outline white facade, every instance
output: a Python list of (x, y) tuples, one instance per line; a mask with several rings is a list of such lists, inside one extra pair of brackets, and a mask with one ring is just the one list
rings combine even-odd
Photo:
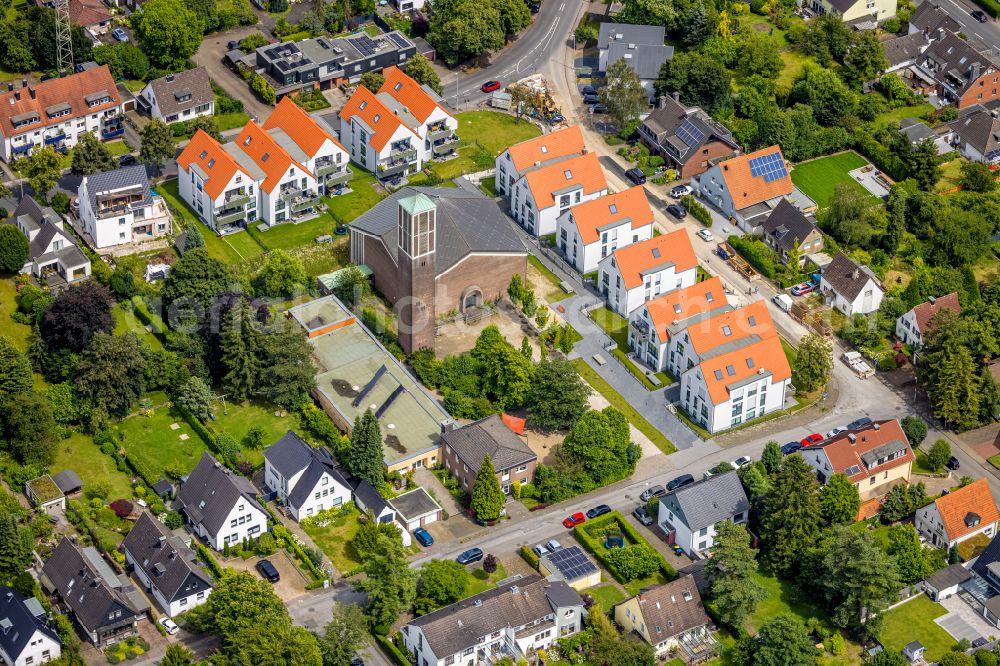
[[(69, 283), (88, 278), (91, 274), (91, 263), (81, 251), (69, 251), (70, 247), (76, 247), (76, 242), (64, 229), (61, 219), (56, 225), (58, 232), (52, 235), (46, 246), (33, 256), (29, 252), (29, 257), (21, 271), (39, 278), (53, 271)], [(15, 219), (18, 227), (27, 238), (30, 246), (42, 231), (36, 226), (30, 229)]]
[(665, 264), (642, 273), (643, 283), (633, 288), (627, 288), (620, 268), (613, 254), (601, 260), (598, 267), (598, 285), (610, 308), (626, 318), (647, 301), (669, 292), (694, 285), (697, 279), (697, 268), (692, 268), (678, 272), (675, 265)]
[(915, 309), (911, 309), (898, 318), (896, 322), (896, 337), (905, 344), (912, 346), (918, 346), (923, 345), (922, 334), (917, 323)]
[(914, 519), (914, 524), (917, 531), (926, 538), (929, 544), (938, 548), (951, 547), (981, 534), (991, 538), (995, 536), (997, 532), (998, 521), (980, 523), (976, 528), (956, 538), (950, 538), (946, 531), (936, 502), (917, 510)]
[(238, 171), (231, 176), (219, 195), (214, 198), (205, 191), (206, 179), (196, 167), (189, 170), (178, 164), (178, 189), (180, 197), (194, 209), (206, 225), (218, 232), (233, 224), (258, 219), (258, 183), (245, 172)]
[(61, 647), (59, 643), (37, 629), (33, 633), (27, 645), (19, 655), (8, 655), (0, 646), (0, 657), (6, 666), (33, 666), (58, 659), (61, 654)]
[(714, 433), (737, 426), (783, 408), (785, 393), (791, 382), (791, 377), (775, 382), (770, 374), (761, 375), (729, 393), (729, 399), (715, 404), (708, 390), (701, 366), (695, 366), (681, 375), (681, 400), (686, 412), (708, 431)]
[[(314, 515), (321, 511), (341, 506), (352, 499), (350, 489), (337, 481), (331, 474), (324, 472), (309, 489), (296, 487), (303, 481), (306, 469), (300, 470), (287, 480), (270, 461), (265, 458), (265, 482), (269, 488), (275, 491), (279, 499), (286, 504), (290, 514), (297, 520)], [(302, 494), (303, 500), (298, 506), (288, 500), (293, 493)]]
[(114, 195), (113, 191), (99, 192), (91, 192), (90, 178), (84, 177), (78, 189), (79, 215), (86, 232), (92, 239), (97, 249), (105, 248), (148, 240), (171, 233), (171, 220), (169, 212), (161, 196), (152, 196), (148, 203), (141, 200), (134, 203), (120, 205), (110, 204), (94, 208), (92, 195)]
[(262, 511), (258, 509), (245, 497), (241, 496), (234, 506), (217, 534), (211, 534), (205, 527), (203, 523), (198, 523), (195, 527), (197, 534), (205, 539), (218, 551), (222, 551), (227, 543), (232, 544), (240, 543), (246, 538), (257, 538), (263, 533), (267, 531), (267, 515)]
[(63, 122), (9, 136), (4, 136), (0, 149), (0, 156), (6, 162), (11, 162), (21, 157), (28, 156), (34, 148), (50, 145), (61, 151), (75, 146), (81, 134), (88, 132), (99, 138), (113, 139), (122, 133), (111, 127), (121, 127), (119, 118), (124, 112), (122, 106), (118, 106), (79, 116), (68, 117)]
[(187, 121), (202, 116), (214, 116), (214, 97), (211, 101), (189, 108), (180, 110), (165, 116), (153, 91), (152, 83), (148, 83), (139, 94), (149, 105), (151, 117), (162, 120), (168, 124)]
[(577, 183), (552, 193), (554, 202), (550, 205), (539, 208), (526, 177), (522, 177), (512, 185), (510, 201), (510, 212), (513, 218), (532, 235), (542, 236), (556, 233), (558, 218), (569, 210), (571, 206), (603, 196), (608, 192), (606, 187), (591, 193), (585, 193), (583, 185)]
[(135, 575), (144, 586), (148, 594), (152, 595), (157, 604), (167, 616), (172, 618), (206, 602), (212, 589), (203, 590), (184, 596), (180, 596), (172, 600), (168, 599), (156, 585), (156, 581), (149, 576), (140, 562), (136, 561), (131, 552), (126, 547), (125, 552), (126, 562), (133, 566)]
[(823, 275), (821, 276), (820, 290), (829, 305), (839, 310), (847, 316), (852, 316), (856, 314), (868, 314), (877, 311), (881, 304), (884, 294), (880, 286), (873, 280), (869, 278), (857, 296), (852, 300), (836, 291)]
[(652, 238), (654, 233), (652, 223), (634, 229), (629, 219), (620, 220), (615, 226), (602, 227), (597, 241), (587, 244), (583, 242), (571, 208), (557, 218), (556, 235), (557, 246), (562, 252), (568, 262), (581, 274), (587, 274), (598, 270), (599, 262), (617, 249)]
[(423, 162), (421, 149), (423, 142), (418, 134), (402, 123), (397, 126), (384, 146), (379, 151), (371, 142), (375, 131), (360, 117), (356, 115), (350, 118), (348, 122), (342, 122), (340, 137), (352, 160), (382, 178), (419, 171)]

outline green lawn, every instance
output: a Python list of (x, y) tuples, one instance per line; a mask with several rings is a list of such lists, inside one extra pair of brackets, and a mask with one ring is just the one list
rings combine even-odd
[(465, 590), (465, 598), (470, 597), (495, 587), (497, 582), (506, 578), (507, 574), (502, 563), (498, 559), (496, 571), (492, 574), (488, 574), (480, 567), (470, 572), (470, 578)]
[(496, 198), (498, 196), (498, 192), (496, 188), (495, 177), (492, 177), (484, 179), (480, 182), (480, 187), (486, 194), (492, 198)]
[(375, 176), (355, 163), (350, 166), (354, 173), (349, 182), (351, 193), (335, 197), (324, 197), (323, 200), (334, 220), (346, 223), (352, 221), (371, 208), (384, 197), (374, 189)]
[[(290, 250), (296, 248), (315, 245), (315, 238), (318, 236), (331, 234), (336, 226), (336, 222), (325, 214), (313, 219), (295, 224), (287, 223), (281, 224), (261, 232), (252, 227), (248, 230), (258, 243), (269, 250), (278, 249)], [(354, 194), (343, 195), (349, 197)], [(328, 202), (333, 200), (323, 199)]]
[(669, 581), (662, 573), (658, 572), (645, 578), (634, 580), (624, 584), (625, 589), (630, 596), (638, 595), (643, 589), (654, 586), (666, 584)]
[(958, 187), (960, 183), (961, 169), (962, 164), (967, 161), (962, 158), (957, 158), (941, 164), (941, 176), (935, 186), (935, 192), (943, 192)]
[(306, 532), (326, 555), (341, 574), (347, 573), (361, 565), (360, 557), (354, 548), (349, 542), (357, 532), (359, 511), (355, 508), (349, 511), (343, 511), (333, 520), (324, 527), (308, 526), (302, 526)]
[(569, 296), (560, 286), (561, 280), (539, 260), (536, 256), (529, 254), (528, 258), (529, 268), (529, 272), (534, 269), (553, 286), (546, 294), (538, 295), (539, 298), (550, 304), (552, 304)]
[(264, 429), (263, 446), (257, 450), (243, 450), (244, 456), (256, 466), (263, 463), (263, 450), (278, 440), (286, 431), (297, 429), (297, 420), (293, 415), (276, 416), (276, 409), (248, 402), (240, 404), (234, 404), (227, 401), (224, 406), (220, 401), (213, 401), (213, 410), (216, 420), (210, 424), (215, 432), (228, 432), (240, 442), (253, 425)]
[[(207, 448), (203, 441), (173, 409), (162, 408), (154, 410), (150, 415), (135, 414), (122, 421), (117, 427), (124, 437), (124, 448), (130, 455), (134, 455), (141, 459), (149, 466), (151, 473), (158, 477), (164, 475), (165, 468), (172, 465), (180, 466), (187, 472), (193, 468)], [(179, 426), (176, 430), (169, 427), (175, 423)], [(181, 439), (181, 435), (187, 435), (187, 439)]]
[(134, 332), (145, 343), (153, 350), (157, 351), (164, 349), (159, 339), (146, 330), (145, 326), (138, 320), (132, 310), (125, 311), (120, 305), (116, 305), (112, 312), (115, 322), (114, 334), (119, 335), (126, 332)]
[(793, 49), (789, 49), (780, 52), (779, 54), (785, 65), (783, 69), (776, 79), (776, 85), (790, 88), (807, 63), (816, 63), (815, 58)]
[[(776, 45), (780, 48), (786, 47), (788, 43), (785, 37), (785, 31), (775, 27), (772, 21), (767, 17), (755, 14), (745, 14), (737, 17), (741, 28), (745, 26), (756, 32), (770, 35), (773, 39)], [(801, 22), (801, 19), (797, 18), (793, 19)]]
[(238, 253), (242, 260), (253, 259), (262, 255), (266, 251), (252, 235), (246, 232), (236, 232), (238, 233), (228, 234), (220, 239)]
[(606, 307), (605, 305), (591, 312), (591, 317), (594, 322), (607, 333), (618, 345), (621, 350), (625, 351), (629, 350), (628, 339), (628, 320)]
[[(866, 160), (853, 151), (849, 151), (797, 164), (793, 168), (791, 175), (793, 183), (822, 208), (829, 206), (836, 187), (843, 183), (849, 183), (855, 188), (867, 194), (866, 190), (851, 177), (848, 172), (867, 164)], [(869, 195), (872, 201), (876, 201), (875, 197)]]
[(901, 107), (884, 112), (878, 115), (875, 120), (875, 124), (882, 125), (889, 123), (897, 123), (906, 118), (921, 118), (935, 109), (932, 104), (926, 102), (918, 105)]
[(626, 598), (625, 593), (620, 590), (612, 583), (605, 583), (586, 589), (582, 593), (588, 594), (593, 598), (595, 602), (600, 604), (605, 611), (611, 611), (615, 605)]
[(607, 400), (614, 407), (623, 413), (632, 425), (645, 435), (665, 454), (670, 454), (676, 452), (676, 447), (658, 430), (650, 423), (609, 384), (589, 366), (584, 359), (579, 358), (572, 361), (583, 379)]
[[(112, 155), (117, 157), (131, 152), (131, 148), (122, 140), (118, 139), (104, 144)], [(62, 168), (70, 168), (72, 164), (73, 154), (73, 149), (71, 148), (60, 155), (61, 164)]]
[(111, 489), (110, 499), (129, 498), (132, 496), (129, 474), (119, 471), (113, 458), (102, 453), (91, 437), (80, 433), (74, 433), (70, 437), (59, 442), (56, 447), (55, 460), (49, 467), (49, 473), (55, 474), (66, 469), (72, 469), (82, 476), (86, 483), (107, 482)]
[(162, 196), (175, 217), (186, 227), (190, 224), (197, 224), (205, 241), (205, 246), (210, 256), (229, 264), (239, 263), (244, 257), (224, 238), (219, 236), (198, 219), (193, 210), (179, 197), (177, 180), (173, 179), (157, 186), (156, 192)]
[(217, 114), (213, 116), (220, 132), (243, 127), (250, 118), (245, 112), (236, 112), (234, 113)]
[(788, 613), (797, 616), (804, 622), (813, 617), (826, 620), (828, 616), (826, 612), (807, 597), (800, 594), (789, 582), (759, 573), (755, 573), (753, 578), (767, 590), (767, 596), (758, 606), (754, 613), (748, 618), (747, 623), (754, 631), (759, 630), (761, 626), (779, 615)]
[(10, 315), (17, 310), (16, 296), (17, 292), (13, 279), (1, 279), (0, 284), (0, 332), (11, 340), (21, 351), (27, 351), (32, 327), (17, 323), (10, 319)]
[(884, 628), (880, 636), (880, 640), (887, 650), (898, 652), (911, 641), (918, 640), (926, 647), (925, 659), (929, 662), (937, 662), (957, 643), (947, 632), (932, 620), (945, 614), (946, 610), (939, 604), (932, 601), (925, 595), (919, 594), (912, 600), (885, 613)]

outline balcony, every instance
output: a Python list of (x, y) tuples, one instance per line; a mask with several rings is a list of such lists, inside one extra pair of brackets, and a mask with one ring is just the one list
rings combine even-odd
[(386, 178), (403, 173), (409, 168), (409, 162), (405, 160), (388, 160), (378, 164), (378, 174), (379, 178)]
[(432, 142), (448, 136), (454, 131), (443, 122), (439, 123), (436, 123), (428, 128), (427, 138)]
[(64, 131), (57, 134), (45, 137), (44, 142), (47, 145), (52, 145), (60, 143), (66, 139), (66, 135)]
[(389, 161), (402, 160), (407, 162), (412, 161), (416, 158), (416, 149), (412, 148), (409, 145), (391, 149), (389, 156)]
[(122, 136), (124, 133), (124, 127), (122, 122), (119, 118), (115, 118), (112, 122), (105, 123), (102, 127), (101, 134), (103, 139), (108, 140)]
[(12, 147), (12, 153), (16, 155), (23, 155), (29, 153), (35, 145), (34, 143), (26, 143), (21, 145)]
[(432, 150), (433, 154), (436, 156), (451, 152), (456, 146), (460, 139), (454, 133), (442, 139), (433, 143)]
[(245, 219), (246, 212), (242, 207), (235, 209), (224, 209), (215, 213), (215, 223), (217, 226), (230, 224)]
[(250, 197), (243, 188), (231, 190), (225, 193), (224, 199), (225, 207), (230, 208), (237, 206), (242, 206), (250, 201)]
[(319, 201), (319, 196), (312, 193), (307, 193), (301, 196), (298, 196), (285, 200), (293, 213), (298, 213), (310, 208), (314, 208)]

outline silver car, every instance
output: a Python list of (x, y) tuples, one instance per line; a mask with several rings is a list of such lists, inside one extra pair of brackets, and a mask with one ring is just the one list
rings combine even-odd
[(642, 502), (646, 502), (653, 497), (662, 497), (666, 492), (665, 486), (659, 485), (654, 485), (641, 493), (639, 497)]

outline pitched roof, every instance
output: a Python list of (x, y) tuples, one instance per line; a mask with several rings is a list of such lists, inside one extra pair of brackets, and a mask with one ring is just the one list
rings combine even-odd
[(144, 570), (168, 602), (212, 589), (212, 584), (209, 576), (198, 562), (197, 556), (186, 544), (148, 511), (144, 510), (122, 542), (122, 548), (130, 553), (135, 565)]
[(720, 311), (707, 318), (701, 319), (686, 326), (686, 331), (691, 341), (692, 348), (702, 361), (712, 358), (720, 353), (756, 342), (776, 335), (776, 330), (765, 301), (756, 301), (740, 308)]
[(214, 94), (206, 67), (198, 67), (193, 69), (167, 75), (152, 81), (148, 84), (163, 116), (169, 116), (197, 106), (214, 102)]
[(934, 501), (949, 541), (958, 539), (985, 526), (1000, 520), (1000, 513), (986, 478), (981, 478), (974, 482), (951, 492)]
[(308, 169), (294, 158), (276, 141), (274, 137), (252, 121), (248, 121), (235, 140), (236, 145), (264, 172), (265, 178), (259, 187), (270, 194), (277, 187), (281, 179), (291, 166), (296, 166), (302, 171), (308, 173)]
[[(103, 65), (80, 72), (46, 80), (24, 89), (0, 92), (0, 131), (6, 137), (35, 131), (42, 127), (61, 124), (68, 119), (99, 112), (119, 106), (121, 101), (116, 85), (107, 65)], [(15, 119), (26, 123), (16, 129), (13, 124)], [(59, 115), (68, 107), (69, 114)], [(89, 106), (87, 98), (94, 102), (94, 106)]]
[(786, 199), (782, 198), (771, 213), (763, 223), (764, 234), (774, 237), (779, 247), (787, 252), (797, 248), (796, 239), (800, 245), (806, 238), (811, 233), (817, 228), (813, 220), (808, 217)]
[[(791, 194), (794, 189), (787, 166), (779, 146), (775, 145), (744, 155), (735, 156), (720, 163), (719, 169), (733, 202), (735, 211), (778, 197)], [(785, 167), (785, 174), (768, 182), (763, 175), (754, 175), (750, 162), (754, 159), (775, 155)]]
[(955, 563), (926, 577), (925, 582), (936, 590), (940, 590), (957, 585), (967, 580), (971, 577), (972, 573), (960, 563)]
[(206, 177), (204, 188), (205, 192), (213, 199), (217, 199), (237, 172), (243, 173), (248, 179), (253, 180), (247, 169), (240, 165), (232, 155), (224, 149), (222, 145), (199, 128), (176, 160), (179, 167), (189, 171), (194, 163)]
[(647, 302), (645, 306), (649, 314), (650, 320), (661, 343), (670, 338), (672, 327), (683, 324), (685, 320), (697, 314), (709, 312), (718, 308), (729, 308), (722, 281), (717, 275), (693, 285), (667, 293)]
[(393, 113), (382, 100), (365, 87), (359, 85), (338, 115), (342, 121), (349, 122), (352, 117), (357, 116), (372, 130), (369, 140), (375, 151), (381, 151), (390, 140), (398, 128), (405, 125), (397, 114)]
[[(22, 653), (28, 646), (35, 632), (39, 631), (55, 642), (60, 643), (59, 635), (47, 625), (45, 614), (37, 615), (29, 608), (29, 600), (12, 588), (5, 586), (0, 586), (0, 651), (14, 659), (15, 663), (21, 663), (20, 658)], [(33, 596), (30, 601), (32, 606), (38, 605), (38, 601)]]
[(608, 187), (597, 153), (586, 153), (549, 163), (528, 171), (524, 176), (536, 206), (540, 210), (555, 205), (555, 195), (576, 187), (582, 187), (584, 194), (593, 194)]
[(519, 143), (512, 146), (507, 150), (515, 169), (521, 172), (533, 165), (540, 164), (553, 160), (581, 154), (586, 150), (581, 128), (577, 125), (573, 125)]
[(101, 0), (70, 0), (68, 4), (71, 23), (85, 28), (93, 25), (97, 25), (108, 21), (113, 17)]
[(698, 264), (687, 230), (680, 229), (675, 231), (642, 241), (616, 250), (613, 254), (613, 259), (622, 277), (623, 283), (626, 289), (637, 288), (643, 284), (644, 275), (661, 269), (672, 264), (677, 273), (695, 268)]
[(722, 520), (729, 519), (749, 509), (749, 502), (740, 480), (735, 470), (711, 476), (707, 479), (685, 486), (663, 496), (661, 503), (669, 498), (676, 503), (685, 524), (693, 532), (714, 525)]
[(382, 70), (385, 80), (378, 92), (388, 94), (407, 109), (412, 116), (421, 124), (425, 123), (435, 110), (439, 109), (451, 115), (443, 106), (441, 98), (426, 86), (422, 86), (404, 73), (401, 69), (393, 65)]
[(330, 475), (335, 482), (345, 487), (349, 487), (347, 482), (336, 468), (334, 459), (324, 447), (313, 448), (294, 432), (289, 430), (274, 444), (265, 451), (264, 456), (287, 480), (302, 471), (302, 475), (288, 493), (287, 501), (292, 506), (298, 508), (309, 498), (317, 484), (324, 475)]
[(910, 26), (922, 31), (932, 32), (941, 29), (956, 33), (962, 30), (962, 26), (944, 10), (939, 6), (933, 2), (921, 2), (916, 9), (908, 21)]
[(375, 487), (363, 479), (359, 481), (353, 490), (354, 495), (366, 509), (370, 511), (377, 517), (386, 508), (391, 508)]
[(699, 153), (699, 148), (707, 142), (713, 139), (727, 143), (737, 152), (739, 146), (732, 140), (732, 133), (724, 126), (713, 119), (699, 107), (686, 107), (671, 96), (661, 97), (659, 106), (642, 122), (645, 130), (656, 136), (657, 142), (667, 150), (680, 164), (684, 164)]
[(949, 128), (959, 135), (961, 139), (981, 154), (986, 160), (991, 161), (1000, 156), (1000, 118), (994, 117), (991, 112), (981, 106), (977, 105), (960, 114), (959, 118), (948, 124)]
[[(831, 473), (844, 473), (853, 483), (873, 476), (882, 471), (908, 464), (914, 459), (914, 455), (897, 419), (891, 419), (874, 423), (857, 430), (846, 432), (812, 446), (824, 450), (832, 468)], [(890, 460), (885, 458), (902, 450), (904, 455)]]
[[(930, 41), (922, 31), (896, 37), (882, 42), (883, 49), (887, 60), (891, 66), (899, 66), (905, 63), (913, 62)], [(922, 3), (917, 11), (928, 5), (931, 3)]]
[(632, 229), (638, 229), (653, 223), (654, 217), (643, 186), (638, 185), (616, 193), (611, 193), (571, 207), (569, 211), (584, 245), (599, 241), (602, 230), (630, 221)]
[(926, 333), (931, 319), (938, 313), (943, 310), (950, 310), (956, 313), (961, 313), (961, 307), (957, 292), (953, 292), (937, 298), (932, 298), (914, 307), (913, 309), (918, 329), (922, 333)]
[(295, 103), (290, 97), (284, 96), (264, 123), (262, 127), (266, 130), (281, 128), (309, 158), (314, 158), (326, 140), (332, 141), (337, 147), (346, 152), (344, 148), (337, 139), (333, 136), (309, 114)]
[(241, 497), (245, 499), (259, 511), (264, 512), (256, 500), (256, 490), (247, 479), (234, 473), (206, 452), (192, 471), (182, 483), (177, 493), (177, 500), (192, 522), (201, 523), (213, 534), (217, 534), (224, 525), (230, 513)]
[(822, 280), (828, 283), (833, 290), (848, 300), (853, 302), (862, 291), (870, 279), (881, 289), (881, 284), (878, 277), (873, 274), (867, 266), (855, 262), (842, 252), (838, 252), (832, 261), (827, 265), (822, 274)]
[(511, 585), (492, 589), (465, 599), (446, 607), (412, 620), (408, 626), (419, 627), (433, 652), (443, 658), (474, 646), (485, 636), (508, 627), (531, 625), (561, 609), (573, 606), (582, 606), (583, 602), (579, 595), (563, 581), (549, 581), (536, 574), (515, 580)]
[(142, 206), (152, 205), (152, 196), (145, 165), (137, 164), (106, 171), (99, 172), (84, 176), (83, 180), (86, 184), (87, 192), (92, 210), (99, 211), (98, 195), (110, 192), (117, 192), (131, 188), (141, 189), (143, 196)]
[(83, 483), (78, 474), (73, 470), (69, 469), (65, 469), (51, 477), (59, 489), (65, 494), (69, 494), (78, 490), (82, 487)]
[(953, 33), (945, 32), (943, 37), (935, 40), (922, 54), (918, 62), (924, 69), (929, 71), (934, 78), (940, 82), (945, 83), (961, 95), (989, 70), (996, 71), (997, 65), (985, 54), (979, 51), (970, 44)]
[(829, 0), (830, 4), (841, 14), (845, 13), (853, 7), (860, 0)]
[(1000, 589), (1000, 555), (1000, 535), (994, 536), (986, 548), (976, 559), (972, 566), (972, 571), (988, 582), (996, 589)]
[(700, 365), (712, 403), (719, 404), (728, 400), (732, 391), (765, 375), (769, 375), (772, 384), (791, 378), (791, 369), (780, 340), (775, 334), (743, 346), (721, 353), (703, 361)]
[(706, 614), (694, 576), (682, 576), (671, 582), (644, 590), (634, 598), (638, 601), (639, 611), (653, 644), (658, 644), (687, 630), (710, 624), (711, 620)]
[(503, 421), (500, 416), (495, 414), (457, 429), (446, 432), (442, 435), (443, 442), (453, 450), (472, 471), (478, 472), (486, 455), (489, 455), (496, 471), (501, 471), (536, 460), (537, 456)]

